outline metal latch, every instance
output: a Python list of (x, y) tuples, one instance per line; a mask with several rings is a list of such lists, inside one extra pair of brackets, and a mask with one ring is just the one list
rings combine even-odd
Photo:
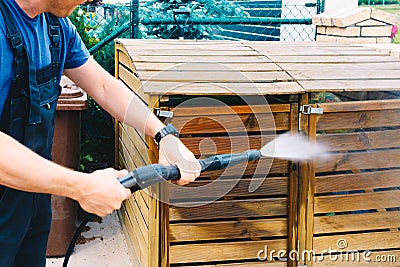
[(166, 110), (162, 110), (158, 108), (155, 108), (155, 114), (160, 117), (171, 118), (173, 117), (173, 112), (171, 111)]
[(300, 106), (300, 111), (301, 113), (306, 115), (313, 114), (323, 114), (323, 108), (319, 108), (313, 107), (310, 105), (302, 105), (304, 106)]

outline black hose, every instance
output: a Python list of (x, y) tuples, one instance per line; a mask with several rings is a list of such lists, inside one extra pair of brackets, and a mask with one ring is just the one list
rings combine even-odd
[[(177, 166), (172, 165), (166, 166), (159, 164), (153, 164), (147, 166), (139, 167), (123, 177), (118, 178), (119, 182), (125, 187), (130, 189), (132, 193), (147, 187), (163, 180), (175, 180), (180, 178), (180, 172)], [(201, 167), (201, 171), (221, 170), (234, 165), (244, 162), (257, 160), (262, 156), (260, 150), (248, 150), (243, 153), (237, 154), (226, 154), (214, 156), (199, 161)], [(87, 223), (96, 216), (87, 212), (84, 219), (76, 231), (70, 243), (63, 263), (63, 267), (67, 267), (68, 262), (71, 255), (77, 239), (83, 230)]]
[(76, 241), (89, 221), (91, 221), (96, 215), (88, 213), (87, 214), (86, 212), (85, 217), (75, 232), (75, 233), (70, 243), (65, 256), (62, 267), (67, 267), (69, 260), (74, 248)]

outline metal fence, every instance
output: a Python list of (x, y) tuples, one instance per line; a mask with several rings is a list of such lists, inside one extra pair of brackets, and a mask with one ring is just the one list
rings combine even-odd
[(128, 4), (103, 4), (95, 6), (79, 6), (80, 11), (73, 14), (84, 20), (85, 27), (79, 34), (87, 36), (83, 40), (88, 40), (91, 53), (98, 59), (108, 71), (113, 72), (113, 40), (117, 37), (176, 39), (180, 38), (189, 39), (216, 39), (239, 40), (274, 41), (311, 41), (315, 39), (315, 27), (311, 25), (312, 16), (323, 12), (324, 0), (231, 0), (199, 0), (195, 1), (187, 0), (132, 0)]

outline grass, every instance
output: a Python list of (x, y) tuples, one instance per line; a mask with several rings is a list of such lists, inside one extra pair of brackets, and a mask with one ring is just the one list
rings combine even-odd
[[(390, 13), (394, 14), (400, 17), (400, 6), (399, 4), (395, 4), (393, 5), (379, 5), (373, 6), (374, 8), (382, 10), (387, 12)], [(395, 37), (394, 39), (394, 43), (399, 44), (400, 44), (400, 33), (398, 32)], [(398, 25), (399, 27), (399, 31), (400, 29), (400, 25)]]

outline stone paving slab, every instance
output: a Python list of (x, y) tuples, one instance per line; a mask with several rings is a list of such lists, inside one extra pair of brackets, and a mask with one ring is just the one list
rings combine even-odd
[[(84, 238), (82, 244), (76, 244), (74, 253), (71, 256), (68, 266), (71, 267), (85, 267), (89, 266), (104, 267), (140, 267), (136, 259), (132, 259), (130, 255), (134, 253), (129, 253), (125, 238), (116, 211), (98, 221), (89, 222), (88, 225), (90, 229), (82, 234)], [(46, 267), (61, 267), (63, 263), (64, 258), (48, 258), (47, 260)]]

